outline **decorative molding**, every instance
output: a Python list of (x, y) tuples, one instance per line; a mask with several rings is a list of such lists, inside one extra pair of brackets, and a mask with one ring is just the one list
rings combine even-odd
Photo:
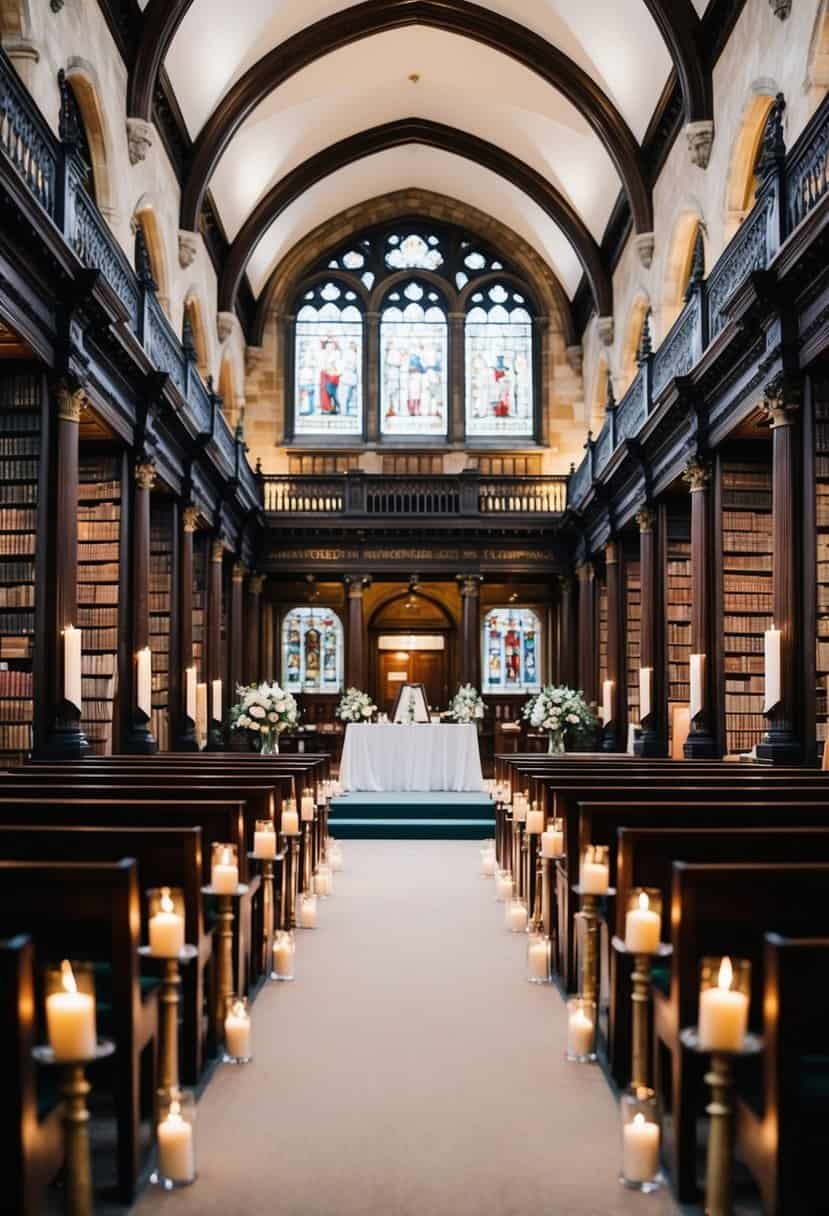
[(214, 539), (211, 543), (211, 562), (217, 564), (222, 563), (224, 556), (224, 541), (220, 539)]
[(84, 389), (80, 387), (74, 387), (65, 381), (60, 381), (56, 387), (57, 407), (58, 419), (72, 423), (79, 423), (81, 414), (86, 404), (86, 395)]
[(246, 573), (246, 568), (244, 563), (238, 561), (233, 563), (232, 572), (232, 581), (235, 583), (242, 583)]
[(612, 315), (598, 316), (597, 325), (598, 335), (602, 344), (607, 347), (612, 346), (614, 339), (614, 319)]
[(216, 320), (217, 333), (220, 344), (224, 342), (230, 337), (233, 332), (237, 318), (235, 313), (231, 311), (218, 311)]
[(261, 595), (264, 586), (265, 576), (261, 574), (253, 574), (249, 576), (247, 585), (248, 593), (255, 596)]
[(198, 518), (199, 512), (197, 507), (193, 505), (188, 505), (183, 508), (182, 517), (182, 524), (185, 532), (193, 533), (198, 530)]
[(573, 373), (578, 376), (582, 375), (583, 369), (583, 348), (581, 344), (567, 346), (565, 353), (568, 365)]
[(157, 473), (155, 465), (149, 461), (143, 461), (136, 464), (134, 472), (136, 483), (139, 489), (146, 491), (151, 491), (154, 486)]
[(126, 129), (130, 162), (133, 166), (145, 160), (153, 144), (154, 138), (154, 127), (152, 123), (138, 118), (126, 118)]
[(682, 474), (683, 480), (687, 481), (691, 493), (698, 492), (705, 489), (711, 475), (710, 465), (698, 456), (693, 456), (688, 462)]
[(783, 371), (766, 384), (764, 391), (762, 409), (768, 418), (772, 429), (783, 426), (792, 426), (802, 403), (802, 385), (796, 377)]
[(263, 346), (248, 345), (245, 350), (245, 369), (246, 375), (251, 376), (256, 375), (263, 365), (265, 360), (265, 351)]
[(186, 269), (193, 264), (196, 258), (200, 244), (200, 237), (199, 233), (187, 230), (180, 229), (178, 233), (178, 251), (179, 263), (182, 269)]
[(655, 246), (655, 235), (652, 231), (635, 235), (634, 240), (634, 244), (641, 264), (646, 268), (651, 268)]
[(706, 169), (709, 163), (714, 136), (714, 123), (711, 119), (686, 123), (685, 130), (691, 163), (702, 169)]
[(460, 586), (460, 593), (462, 597), (479, 598), (480, 594), (480, 585), (483, 580), (481, 575), (467, 575), (465, 576), (457, 576), (457, 580)]
[(653, 532), (657, 516), (656, 510), (650, 506), (643, 506), (636, 514), (635, 518), (641, 533), (649, 533)]

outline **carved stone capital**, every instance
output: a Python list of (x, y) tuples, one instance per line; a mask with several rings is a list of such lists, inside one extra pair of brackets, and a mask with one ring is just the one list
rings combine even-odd
[(769, 0), (770, 6), (774, 15), (783, 22), (791, 14), (792, 0)]
[(73, 423), (79, 423), (81, 413), (86, 404), (86, 395), (83, 389), (66, 381), (60, 381), (56, 387), (57, 413), (59, 419), (65, 421)]
[(608, 347), (612, 345), (614, 340), (614, 320), (612, 316), (598, 317), (597, 327), (600, 340), (603, 345)]
[(255, 375), (263, 365), (265, 357), (265, 352), (263, 346), (247, 346), (245, 353), (245, 366), (246, 374), (250, 376)]
[(610, 541), (605, 547), (605, 560), (607, 565), (614, 565), (618, 563), (618, 544), (614, 541)]
[(653, 532), (656, 521), (656, 512), (654, 508), (650, 506), (643, 506), (636, 514), (635, 518), (639, 527), (640, 533), (648, 533)]
[(154, 129), (153, 124), (141, 119), (129, 116), (126, 121), (126, 127), (130, 164), (135, 165), (145, 160), (154, 140)]
[(348, 598), (353, 599), (362, 598), (365, 588), (370, 585), (371, 579), (367, 576), (356, 576), (348, 575), (343, 579), (346, 585)]
[(575, 586), (575, 581), (573, 577), (568, 575), (563, 576), (559, 576), (558, 581), (560, 590), (562, 594), (571, 592)]
[(762, 408), (769, 420), (772, 428), (792, 425), (802, 402), (802, 389), (800, 383), (793, 377), (782, 372), (769, 381), (765, 388)]
[(652, 263), (655, 245), (655, 233), (651, 232), (637, 234), (634, 239), (634, 245), (642, 265), (646, 268), (650, 268)]
[(694, 455), (689, 461), (682, 475), (684, 480), (688, 483), (691, 493), (704, 490), (710, 478), (710, 465)]
[(134, 473), (136, 483), (139, 489), (146, 491), (152, 490), (156, 477), (156, 469), (154, 464), (149, 461), (144, 461), (136, 464)]
[(184, 531), (192, 533), (198, 530), (198, 508), (193, 505), (188, 505), (184, 507), (182, 514), (182, 522)]
[(264, 586), (264, 576), (260, 574), (252, 574), (248, 580), (248, 592), (253, 595), (257, 596), (261, 594)]
[(181, 229), (178, 233), (178, 253), (180, 266), (184, 269), (188, 268), (194, 261), (197, 255), (200, 243), (200, 237), (197, 232)]
[(594, 573), (593, 567), (591, 562), (585, 562), (577, 567), (576, 571), (576, 575), (579, 583), (585, 584), (593, 577)]
[(224, 553), (224, 542), (220, 539), (214, 539), (211, 544), (211, 562), (216, 563), (220, 563), (223, 561)]
[(480, 594), (480, 585), (482, 581), (482, 576), (478, 575), (472, 575), (470, 576), (459, 576), (458, 580), (460, 584), (460, 592), (463, 597), (471, 597), (478, 598)]
[(246, 569), (243, 563), (238, 561), (233, 563), (232, 572), (232, 581), (235, 583), (240, 583), (243, 581), (246, 571)]
[(685, 130), (691, 163), (702, 169), (706, 169), (709, 162), (714, 136), (714, 120), (701, 120), (685, 124)]
[(567, 347), (565, 352), (568, 365), (573, 373), (580, 376), (583, 370), (583, 347), (579, 344)]
[(236, 318), (234, 313), (227, 311), (217, 312), (217, 332), (220, 343), (226, 341), (232, 333), (236, 322)]

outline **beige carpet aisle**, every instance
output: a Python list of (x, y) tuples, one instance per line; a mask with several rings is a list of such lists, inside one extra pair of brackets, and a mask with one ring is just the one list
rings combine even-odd
[(614, 1102), (598, 1070), (566, 1064), (562, 1059), (565, 1017), (557, 991), (530, 985), (524, 979), (525, 938), (505, 933), (491, 882), (479, 879), (476, 842), (345, 842), (345, 862), (333, 898), (322, 904), (320, 930), (298, 933), (296, 984), (268, 986), (253, 1006), (255, 1063), (245, 1068), (225, 1067), (214, 1077), (199, 1106), (197, 1183), (171, 1196), (147, 1191), (135, 1209), (137, 1216), (277, 1213), (281, 1216), (609, 1216), (665, 1216), (676, 1211), (665, 1195), (645, 1197), (625, 1192), (618, 1184), (618, 1120)]

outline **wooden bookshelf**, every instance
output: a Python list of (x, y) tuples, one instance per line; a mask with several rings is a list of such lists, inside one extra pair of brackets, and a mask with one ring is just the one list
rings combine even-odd
[(206, 533), (196, 532), (194, 536), (193, 558), (194, 572), (193, 597), (193, 659), (199, 684), (206, 681), (207, 601), (207, 584), (209, 553), (209, 538)]
[(764, 686), (764, 631), (772, 625), (773, 598), (772, 577), (772, 486), (770, 469), (757, 463), (729, 461), (724, 463), (722, 473), (723, 596), (723, 664), (725, 687), (725, 714), (726, 750), (730, 753), (750, 751), (760, 740), (767, 724), (763, 714)]
[(691, 548), (689, 534), (689, 520), (671, 520), (669, 524), (665, 561), (665, 649), (667, 698), (669, 706), (668, 719), (668, 741), (672, 743), (673, 705), (689, 705), (690, 693), (690, 655), (692, 647), (691, 622), (692, 589)]
[(151, 505), (149, 613), (150, 617), (150, 646), (152, 654), (152, 729), (160, 751), (170, 751), (170, 733), (169, 702), (171, 655), (171, 607), (173, 600), (173, 510), (171, 501), (154, 494)]
[(41, 378), (37, 372), (19, 372), (0, 375), (0, 758), (5, 764), (22, 762), (31, 752), (34, 702), (33, 683), (38, 507), (42, 428), (42, 401)]
[(598, 699), (599, 706), (602, 702), (602, 693), (603, 683), (608, 677), (608, 602), (606, 581), (602, 580), (598, 582), (598, 619), (599, 661), (599, 669), (598, 688), (594, 694)]
[(639, 669), (641, 665), (641, 577), (639, 560), (625, 560), (625, 668), (628, 723), (640, 723), (640, 714)]
[(120, 460), (114, 456), (82, 451), (79, 460), (78, 559), (78, 624), (82, 631), (82, 681), (83, 703), (81, 724), (93, 754), (110, 755), (113, 751), (113, 734), (118, 686), (121, 501)]
[(814, 449), (815, 475), (816, 590), (816, 739), (820, 755), (829, 732), (829, 398), (823, 393), (815, 393), (814, 409), (815, 423)]

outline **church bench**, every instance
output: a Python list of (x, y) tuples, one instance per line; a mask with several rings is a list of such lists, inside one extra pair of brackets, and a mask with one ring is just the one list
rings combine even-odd
[(681, 1030), (698, 1022), (699, 962), (706, 955), (728, 955), (752, 961), (751, 1029), (762, 1033), (764, 974), (764, 936), (768, 931), (792, 937), (829, 933), (829, 905), (826, 900), (829, 864), (737, 864), (709, 865), (674, 862), (671, 897), (671, 943), (673, 948), (668, 994), (653, 987), (655, 1088), (662, 1090), (662, 1053), (670, 1060), (670, 1076), (667, 1082), (673, 1130), (669, 1159), (673, 1184), (680, 1203), (692, 1202), (696, 1195), (696, 1118), (706, 1099), (702, 1079), (707, 1059), (687, 1052), (678, 1038)]
[(3, 1091), (0, 1106), (0, 1173), (3, 1179), (3, 1209), (19, 1216), (39, 1216), (45, 1189), (61, 1167), (63, 1159), (62, 1120), (57, 1104), (46, 1112), (38, 1112), (36, 1066), (31, 1053), (37, 1042), (33, 943), (29, 935), (21, 934), (0, 941), (0, 1072)]
[[(619, 828), (618, 832), (614, 935), (623, 942), (629, 897), (636, 887), (658, 888), (662, 896), (662, 941), (670, 938), (670, 901), (673, 861), (723, 864), (727, 862), (778, 862), (801, 861), (829, 862), (829, 807), (826, 811), (823, 825), (801, 827), (753, 826), (731, 827), (718, 822), (715, 826), (680, 826), (679, 821), (694, 823), (700, 808), (679, 805), (660, 808), (659, 814), (669, 821), (663, 826)], [(621, 1088), (629, 1082), (630, 1056), (630, 1000), (632, 960), (628, 954), (612, 949), (610, 955), (607, 1045), (608, 1064), (614, 1080)], [(763, 815), (778, 823), (797, 817), (800, 806), (790, 803), (780, 803), (773, 807), (763, 807)], [(725, 817), (732, 808), (726, 807), (719, 810)]]
[(146, 890), (152, 887), (168, 886), (181, 888), (184, 902), (185, 940), (198, 948), (198, 958), (182, 969), (182, 1080), (194, 1085), (200, 1077), (204, 1063), (203, 1008), (212, 955), (212, 932), (206, 931), (203, 910), (201, 829), (197, 827), (135, 827), (43, 826), (21, 823), (0, 825), (0, 860), (79, 861), (116, 861), (126, 856), (137, 860), (142, 924), (142, 941), (148, 941)]
[(117, 1122), (117, 1172), (119, 1197), (124, 1203), (133, 1199), (141, 1163), (140, 1115), (151, 1112), (155, 1089), (158, 988), (142, 989), (139, 976), (140, 900), (136, 862), (127, 858), (114, 863), (0, 861), (0, 934), (29, 933), (34, 941), (39, 965), (64, 958), (89, 960), (105, 967), (111, 980), (111, 1019), (99, 1018), (99, 1034), (112, 1036), (117, 1048), (110, 1069), (99, 1068), (99, 1076), (110, 1075)]
[(738, 1095), (736, 1136), (740, 1153), (760, 1189), (765, 1216), (818, 1216), (826, 1211), (824, 1167), (829, 1146), (829, 1054), (826, 1037), (829, 1020), (829, 988), (825, 982), (829, 963), (829, 937), (792, 938), (769, 932), (764, 942), (764, 1047), (758, 1104)]

